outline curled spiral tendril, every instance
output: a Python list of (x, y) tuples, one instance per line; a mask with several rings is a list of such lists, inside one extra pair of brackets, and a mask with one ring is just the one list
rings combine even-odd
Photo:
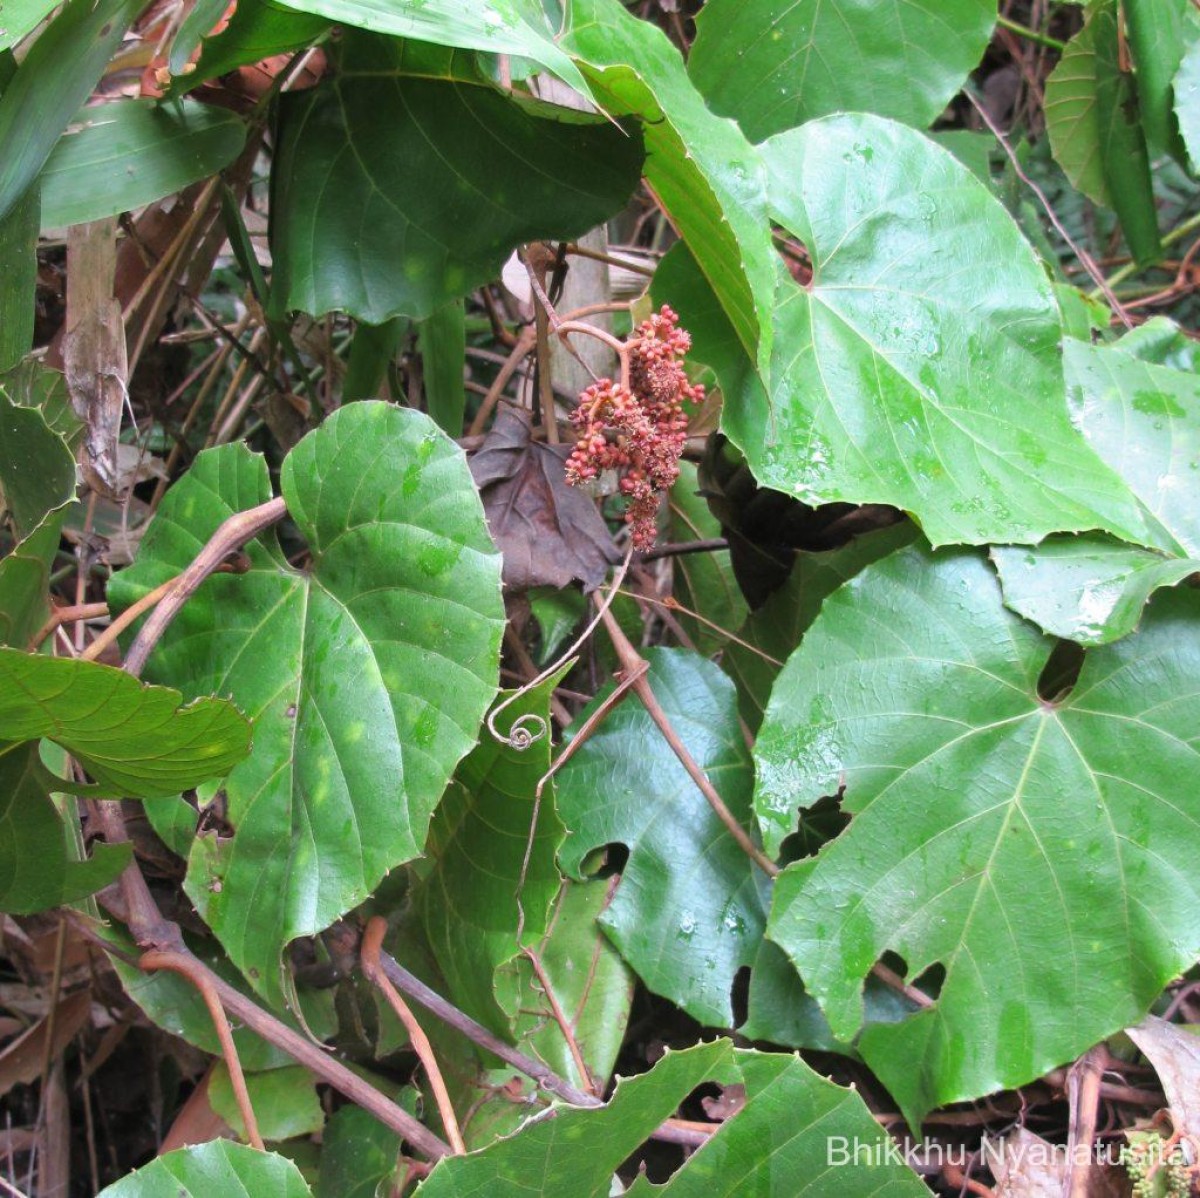
[(601, 607), (569, 649), (553, 663), (495, 707), (487, 716), (486, 725), (494, 739), (519, 752), (524, 752), (550, 734), (549, 722), (538, 713), (525, 713), (515, 719), (507, 735), (499, 731), (496, 725), (497, 717), (507, 708), (553, 675), (574, 658), (578, 650), (595, 628), (615, 599), (631, 561), (633, 550), (632, 544), (614, 577), (612, 586)]

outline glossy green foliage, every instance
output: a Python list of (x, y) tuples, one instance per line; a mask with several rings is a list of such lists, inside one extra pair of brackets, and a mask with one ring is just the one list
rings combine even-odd
[[(269, 0), (239, 0), (234, 13), (220, 33), (204, 39), (199, 59), (192, 74), (179, 75), (173, 86), (176, 91), (186, 90), (200, 81), (219, 76), (276, 55), (295, 52), (320, 39), (331, 27), (327, 19), (281, 6)], [(177, 61), (173, 52), (171, 63), (173, 72), (178, 75), (184, 64)], [(219, 6), (214, 16), (220, 18), (225, 6)], [(198, 13), (202, 7), (199, 3), (191, 12)], [(210, 17), (209, 26), (216, 22)], [(180, 46), (178, 37), (174, 46)]]
[(841, 500), (890, 503), (909, 511), (934, 543), (1036, 542), (1051, 531), (1102, 528), (1138, 540), (1147, 535), (1135, 501), (1070, 423), (1063, 386), (1058, 308), (1041, 264), (997, 200), (967, 168), (920, 133), (875, 117), (841, 116), (818, 120), (764, 144), (774, 213), (808, 248), (815, 269), (811, 287), (802, 288), (779, 266), (775, 287), (776, 348), (769, 379), (740, 352), (727, 322), (681, 251), (668, 259), (655, 286), (665, 299), (687, 314), (697, 357), (715, 367), (726, 396), (721, 426), (745, 453), (758, 480), (813, 504)]
[(316, 1189), (317, 1198), (377, 1198), (383, 1183), (397, 1170), (397, 1159), (401, 1146), (400, 1137), (360, 1108), (345, 1105), (329, 1119), (324, 1132), (320, 1171)]
[[(629, 964), (652, 990), (672, 1000), (702, 1022), (724, 1027), (732, 1024), (731, 989), (737, 969), (750, 964), (761, 936), (765, 917), (763, 877), (724, 827), (637, 699), (629, 696), (605, 720), (558, 775), (558, 810), (570, 833), (560, 856), (567, 874), (579, 877), (590, 853), (609, 844), (625, 844), (630, 851), (620, 885), (601, 922)], [(715, 665), (685, 650), (648, 650), (650, 685), (684, 745), (708, 775), (736, 819), (748, 821), (752, 777), (749, 753), (738, 724), (734, 687)]]
[[(309, 545), (306, 570), (292, 569), (272, 534), (247, 546), (250, 568), (244, 575), (215, 575), (197, 592), (159, 646), (146, 673), (174, 679), (190, 693), (231, 692), (255, 721), (255, 752), (226, 781), (231, 838), (198, 837), (192, 848), (186, 889), (235, 962), (269, 995), (279, 994), (278, 953), (294, 937), (319, 930), (368, 896), (387, 870), (421, 852), (430, 816), (458, 762), (476, 740), (480, 720), (494, 694), (501, 619), (499, 566), (462, 453), (425, 416), (383, 404), (348, 405), (300, 443), (285, 460), (280, 484), (292, 518)], [(115, 579), (110, 595), (125, 605), (183, 567), (223, 518), (270, 498), (265, 463), (239, 445), (205, 454), (166, 499), (144, 540), (137, 565)], [(436, 700), (423, 679), (440, 678)]]
[(1070, 341), (1065, 352), (1073, 415), (1093, 446), (1143, 504), (1153, 548), (1124, 544), (1102, 536), (1054, 537), (1035, 549), (998, 548), (993, 553), (1009, 606), (1050, 632), (1090, 645), (1111, 641), (1134, 630), (1149, 597), (1157, 587), (1173, 585), (1200, 569), (1200, 517), (1193, 496), (1200, 474), (1200, 376), (1142, 359), (1138, 352), (1171, 357), (1168, 343), (1142, 335), (1104, 348)]
[(59, 139), (40, 174), (42, 228), (55, 229), (116, 215), (163, 198), (227, 166), (241, 150), (245, 137), (245, 123), (233, 113), (188, 101), (164, 104), (134, 100), (83, 110)]
[(1048, 703), (1037, 692), (1052, 643), (1003, 607), (996, 579), (978, 554), (912, 547), (869, 567), (831, 597), (775, 685), (755, 751), (759, 779), (754, 802), (769, 846), (794, 827), (797, 809), (845, 786), (842, 808), (855, 818), (818, 856), (790, 865), (776, 883), (768, 934), (792, 959), (840, 1038), (854, 1035), (863, 1020), (862, 979), (885, 949), (901, 955), (913, 980), (937, 963), (946, 971), (935, 1004), (899, 1023), (871, 1025), (857, 1048), (915, 1124), (934, 1105), (1025, 1083), (1139, 1017), (1167, 981), (1192, 963), (1200, 943), (1189, 863), (1197, 817), (1193, 790), (1179, 781), (1197, 776), (1196, 720), (1200, 705), (1194, 631), (1200, 600), (1194, 593), (1164, 593), (1151, 605), (1139, 636), (1090, 652), (1071, 692)]
[(716, 113), (735, 118), (754, 142), (838, 110), (871, 112), (923, 127), (935, 121), (984, 54), (996, 16), (995, 0), (781, 0), (708, 0), (698, 15), (696, 38), (688, 64), (689, 73)]
[[(263, 1072), (249, 1072), (244, 1078), (261, 1137), (268, 1142), (276, 1142), (321, 1131), (325, 1117), (316, 1089), (314, 1076), (304, 1067), (291, 1065)], [(209, 1080), (209, 1101), (214, 1111), (245, 1141), (247, 1134), (226, 1064), (219, 1061)]]
[(1135, 77), (1140, 120), (1153, 153), (1169, 152), (1178, 156), (1181, 148), (1176, 113), (1182, 118), (1187, 106), (1185, 98), (1177, 91), (1176, 78), (1188, 49), (1200, 40), (1200, 10), (1179, 0), (1131, 0), (1123, 7), (1127, 35), (1136, 71)]
[(102, 1191), (98, 1198), (248, 1198), (311, 1198), (312, 1192), (295, 1165), (282, 1156), (218, 1139), (207, 1143), (167, 1153)]
[(497, 274), (516, 244), (540, 238), (578, 236), (619, 209), (636, 185), (643, 159), (637, 128), (625, 130), (602, 118), (515, 98), (494, 87), (468, 56), (359, 34), (341, 39), (334, 76), (312, 89), (284, 97), (281, 103), (279, 161), (272, 177), (273, 316), (299, 310), (317, 315), (340, 309), (376, 325), (399, 314), (423, 319)]
[(1200, 33), (1192, 38), (1182, 59), (1173, 84), (1174, 111), (1189, 161), (1194, 172), (1200, 173)]

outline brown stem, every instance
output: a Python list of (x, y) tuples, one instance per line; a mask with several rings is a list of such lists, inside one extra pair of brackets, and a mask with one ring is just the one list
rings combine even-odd
[(30, 641), (27, 646), (28, 651), (33, 652), (57, 628), (63, 624), (100, 618), (109, 614), (109, 609), (106, 602), (59, 607), (53, 610), (47, 620)]
[(600, 1099), (579, 1090), (544, 1065), (515, 1049), (439, 995), (385, 952), (380, 952), (379, 958), (382, 971), (395, 987), (427, 1009), (443, 1022), (530, 1078), (543, 1089), (576, 1106), (596, 1107), (601, 1105)]
[(571, 1054), (578, 1075), (588, 1083), (590, 1088), (595, 1092), (595, 1085), (583, 1056), (572, 1028), (555, 993), (551, 982), (538, 955), (531, 948), (525, 947), (522, 951), (530, 963), (538, 979), (551, 1010), (552, 1015), (561, 1032)]
[(646, 664), (609, 611), (604, 608), (602, 618), (622, 667), (627, 673), (640, 670), (640, 675), (632, 681), (632, 688), (678, 759), (735, 841), (751, 860), (770, 877), (776, 877), (781, 871), (752, 841), (746, 831), (731, 813), (716, 789), (682, 742), (656, 697), (645, 674)]
[(360, 958), (363, 972), (367, 979), (380, 989), (405, 1027), (412, 1045), (426, 1072), (448, 1138), (455, 1154), (465, 1154), (466, 1149), (455, 1112), (431, 1043), (410, 1009), (381, 968), (380, 950), (387, 927), (387, 921), (378, 915), (369, 920), (363, 935), (360, 950)]
[(1092, 1169), (1092, 1147), (1095, 1136), (1106, 1052), (1102, 1044), (1085, 1054), (1070, 1071), (1068, 1082), (1070, 1101), (1070, 1118), (1068, 1142), (1069, 1180), (1065, 1189), (1070, 1198), (1086, 1198), (1091, 1191)]
[(164, 596), (135, 639), (125, 659), (124, 669), (135, 677), (139, 676), (152, 649), (192, 593), (220, 566), (227, 556), (286, 515), (286, 506), (283, 498), (277, 497), (255, 508), (234, 514), (224, 521), (190, 565), (173, 581), (170, 592)]
[(88, 645), (80, 655), (81, 660), (95, 660), (113, 643), (126, 628), (148, 609), (158, 603), (178, 579), (170, 579), (144, 596), (111, 622), (109, 626)]
[(643, 563), (662, 558), (679, 556), (693, 553), (714, 552), (729, 549), (729, 541), (725, 538), (715, 538), (688, 542), (665, 544), (644, 552), (641, 556)]
[(249, 1145), (260, 1151), (265, 1151), (229, 1022), (219, 997), (199, 961), (187, 953), (151, 951), (143, 954), (139, 962), (140, 968), (147, 972), (163, 969), (178, 973), (187, 979), (202, 996), (214, 1026), (229, 1075), (236, 1102), (244, 1125)]
[(536, 347), (537, 333), (535, 326), (527, 326), (522, 331), (506, 361), (497, 374), (468, 430), (468, 436), (477, 436), (483, 433), (487, 420), (512, 376), (525, 358)]

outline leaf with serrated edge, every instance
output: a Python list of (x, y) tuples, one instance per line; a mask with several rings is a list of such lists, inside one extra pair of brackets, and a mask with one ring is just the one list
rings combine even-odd
[(219, 1139), (201, 1145), (180, 1149), (161, 1156), (101, 1191), (99, 1198), (230, 1198), (252, 1195), (257, 1198), (312, 1198), (312, 1192), (294, 1163), (282, 1156)]
[(767, 934), (788, 953), (840, 1039), (854, 1035), (862, 1020), (862, 979), (886, 949), (903, 957), (911, 980), (939, 962), (946, 972), (935, 1005), (896, 1024), (873, 1024), (862, 1033), (857, 1048), (915, 1126), (933, 1106), (1022, 1085), (1139, 1017), (1166, 983), (1200, 954), (1200, 921), (1192, 857), (1197, 829), (1196, 780), (1200, 766), (1200, 672), (1196, 636), (1200, 595), (1165, 591), (1151, 606), (1138, 636), (1089, 652), (1073, 690), (1055, 703), (1041, 700), (1036, 686), (1054, 643), (1004, 608), (995, 576), (977, 553), (912, 547), (869, 567), (830, 597), (775, 685), (755, 751), (758, 779), (755, 801), (768, 846), (775, 847), (793, 824), (795, 810), (845, 786), (842, 807), (854, 820), (819, 856), (790, 865), (778, 880)]
[(910, 511), (934, 543), (1036, 542), (1052, 531), (1101, 529), (1139, 541), (1147, 535), (1136, 502), (1071, 425), (1065, 402), (1057, 305), (1044, 270), (1005, 210), (969, 170), (922, 134), (879, 117), (851, 115), (824, 118), (764, 143), (774, 214), (806, 244), (815, 266), (812, 285), (804, 290), (779, 266), (774, 318), (777, 345), (769, 384), (745, 357), (680, 250), (661, 267), (655, 288), (682, 313), (694, 340), (694, 356), (715, 368), (723, 390), (722, 428), (745, 453), (757, 480), (814, 504), (839, 501), (890, 503)]
[[(1200, 376), (1135, 358), (1123, 340), (1108, 348), (1071, 341), (1065, 346), (1069, 396), (1075, 420), (1099, 456), (1118, 474), (1147, 511), (1156, 549), (1142, 548), (1099, 536), (1053, 537), (1033, 549), (997, 548), (992, 551), (1008, 605), (1049, 632), (1086, 644), (1103, 644), (1128, 634), (1136, 627), (1145, 603), (1157, 588), (1172, 585), (1200, 570), (1200, 522), (1192, 496), (1200, 473)], [(1153, 351), (1159, 343), (1136, 341), (1131, 345)]]
[[(233, 838), (197, 837), (192, 849), (185, 889), (238, 966), (266, 996), (279, 997), (278, 954), (291, 939), (320, 930), (367, 897), (387, 871), (421, 852), (430, 816), (458, 762), (476, 741), (481, 718), (494, 696), (503, 619), (497, 559), (462, 452), (422, 413), (364, 401), (338, 410), (288, 454), (282, 469), (282, 496), (312, 555), (305, 571), (292, 570), (271, 533), (248, 544), (249, 571), (209, 577), (179, 615), (150, 659), (147, 675), (172, 679), (191, 693), (232, 693), (255, 721), (255, 752), (226, 779), (227, 816)], [(144, 537), (137, 565), (114, 578), (109, 597), (123, 607), (184, 566), (225, 517), (270, 498), (266, 463), (241, 445), (206, 452), (168, 495)]]
[(6, 741), (17, 742), (48, 738), (68, 750), (96, 783), (88, 792), (109, 797), (163, 798), (210, 778), (222, 776), (248, 755), (250, 739), (249, 723), (232, 704), (222, 699), (201, 698), (183, 707), (181, 692), (165, 687), (145, 685), (123, 671), (93, 662), (38, 656), (10, 648), (0, 648), (0, 728)]
[(676, 228), (692, 248), (744, 349), (760, 362), (769, 362), (772, 333), (770, 318), (772, 278), (776, 257), (767, 220), (763, 170), (756, 151), (733, 121), (713, 116), (688, 76), (681, 56), (660, 30), (630, 13), (618, 0), (572, 0), (564, 44), (580, 62), (600, 102), (614, 115), (633, 114), (645, 121), (646, 178)]
[[(585, 858), (595, 849), (620, 841), (631, 850), (619, 887), (600, 922), (624, 957), (651, 990), (670, 999), (702, 1023), (730, 1027), (733, 1017), (730, 992), (738, 968), (751, 964), (761, 938), (765, 912), (758, 871), (715, 814), (639, 702), (629, 698), (609, 714), (557, 776), (558, 813), (570, 831), (559, 858), (568, 874), (579, 877)], [(704, 769), (736, 819), (747, 820), (752, 779), (750, 757), (738, 722), (734, 686), (716, 665), (686, 650), (650, 649), (644, 654), (652, 667), (646, 677), (675, 730), (699, 766)]]
[(832, 0), (708, 0), (696, 19), (697, 34), (688, 62), (688, 72), (715, 112), (737, 119), (748, 136), (755, 141), (838, 110), (870, 112), (926, 127), (940, 115), (984, 54), (996, 19), (995, 0)]

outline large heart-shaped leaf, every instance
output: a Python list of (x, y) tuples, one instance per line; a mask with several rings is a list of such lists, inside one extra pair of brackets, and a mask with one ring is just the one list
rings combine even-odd
[(207, 1143), (166, 1153), (102, 1191), (98, 1198), (240, 1198), (250, 1195), (274, 1198), (312, 1198), (312, 1192), (294, 1163), (280, 1155), (217, 1139)]
[[(567, 873), (580, 877), (587, 855), (613, 842), (629, 846), (629, 856), (617, 893), (600, 921), (627, 961), (652, 991), (669, 998), (700, 1021), (717, 1026), (732, 1026), (731, 988), (738, 969), (751, 963), (761, 938), (765, 915), (761, 875), (712, 810), (638, 700), (629, 697), (608, 716), (558, 775), (558, 811), (570, 831), (560, 856)], [(646, 652), (652, 667), (646, 678), (690, 755), (707, 773), (736, 819), (748, 819), (752, 777), (750, 757), (738, 722), (734, 686), (716, 665), (689, 651), (657, 649)]]
[(818, 856), (790, 865), (778, 880), (767, 934), (789, 954), (840, 1039), (854, 1035), (862, 1021), (862, 979), (886, 949), (901, 955), (913, 980), (938, 962), (946, 971), (934, 1005), (898, 1023), (869, 1026), (858, 1048), (915, 1126), (930, 1107), (1023, 1084), (1140, 1017), (1165, 983), (1200, 955), (1200, 922), (1193, 848), (1200, 819), (1195, 782), (1200, 773), (1200, 595), (1168, 591), (1155, 599), (1138, 636), (1089, 652), (1073, 691), (1052, 703), (1039, 697), (1038, 682), (1054, 642), (1004, 608), (996, 578), (977, 554), (912, 547), (872, 565), (830, 597), (775, 685), (756, 749), (756, 806), (768, 844), (777, 845), (794, 823), (796, 809), (844, 787), (842, 806), (854, 819)]
[(714, 290), (744, 350), (757, 360), (768, 361), (772, 334), (770, 315), (774, 255), (766, 213), (763, 168), (753, 147), (734, 122), (714, 116), (688, 76), (681, 55), (660, 30), (630, 13), (618, 0), (574, 0), (567, 10), (570, 22), (564, 44), (576, 56), (601, 103), (613, 114), (633, 114), (645, 121), (646, 177), (676, 227), (692, 249), (700, 268)]
[[(186, 889), (233, 959), (263, 993), (279, 996), (278, 953), (291, 938), (321, 929), (367, 896), (387, 871), (421, 852), (430, 815), (458, 762), (475, 742), (480, 721), (494, 695), (503, 612), (499, 592), (499, 566), (462, 453), (426, 416), (368, 401), (340, 409), (284, 460), (282, 495), (312, 554), (304, 571), (292, 569), (273, 537), (265, 535), (248, 545), (249, 572), (212, 576), (190, 601), (155, 651), (146, 673), (173, 679), (190, 693), (231, 692), (255, 720), (255, 751), (225, 782), (231, 838), (198, 837), (192, 847)], [(136, 566), (115, 578), (109, 595), (123, 606), (182, 568), (226, 516), (270, 498), (266, 464), (242, 446), (205, 453), (166, 499), (146, 534)]]
[(1036, 549), (999, 548), (993, 551), (1008, 605), (1050, 632), (1087, 644), (1101, 644), (1127, 634), (1136, 626), (1146, 601), (1157, 587), (1172, 585), (1200, 569), (1200, 517), (1193, 496), (1200, 474), (1200, 376), (1134, 357), (1124, 339), (1111, 348), (1069, 341), (1065, 349), (1071, 404), (1075, 420), (1099, 455), (1122, 479), (1146, 509), (1155, 549), (1143, 548), (1096, 535), (1051, 538)]
[(375, 325), (399, 314), (424, 318), (498, 273), (516, 244), (540, 238), (577, 236), (617, 212), (637, 184), (642, 160), (640, 137), (598, 116), (513, 99), (480, 74), (471, 56), (358, 33), (341, 40), (334, 78), (281, 100), (279, 150), (273, 174), (271, 313), (346, 311)]
[(944, 109), (985, 52), (997, 14), (992, 0), (780, 0), (708, 0), (698, 16), (696, 38), (688, 64), (689, 73), (716, 113), (736, 118), (754, 142), (838, 110), (871, 112), (919, 126), (929, 125)]
[(695, 356), (715, 367), (725, 395), (721, 426), (746, 454), (757, 480), (814, 504), (840, 500), (889, 503), (910, 510), (933, 543), (1036, 542), (1051, 532), (1100, 528), (1140, 541), (1146, 533), (1135, 501), (1071, 425), (1065, 400), (1057, 307), (1045, 271), (1003, 207), (968, 169), (922, 134), (879, 117), (851, 115), (824, 118), (765, 142), (773, 212), (807, 247), (813, 262), (812, 284), (801, 289), (780, 265), (775, 292), (775, 349), (769, 381), (753, 368), (680, 252), (661, 269), (656, 288), (682, 315), (695, 340)]

